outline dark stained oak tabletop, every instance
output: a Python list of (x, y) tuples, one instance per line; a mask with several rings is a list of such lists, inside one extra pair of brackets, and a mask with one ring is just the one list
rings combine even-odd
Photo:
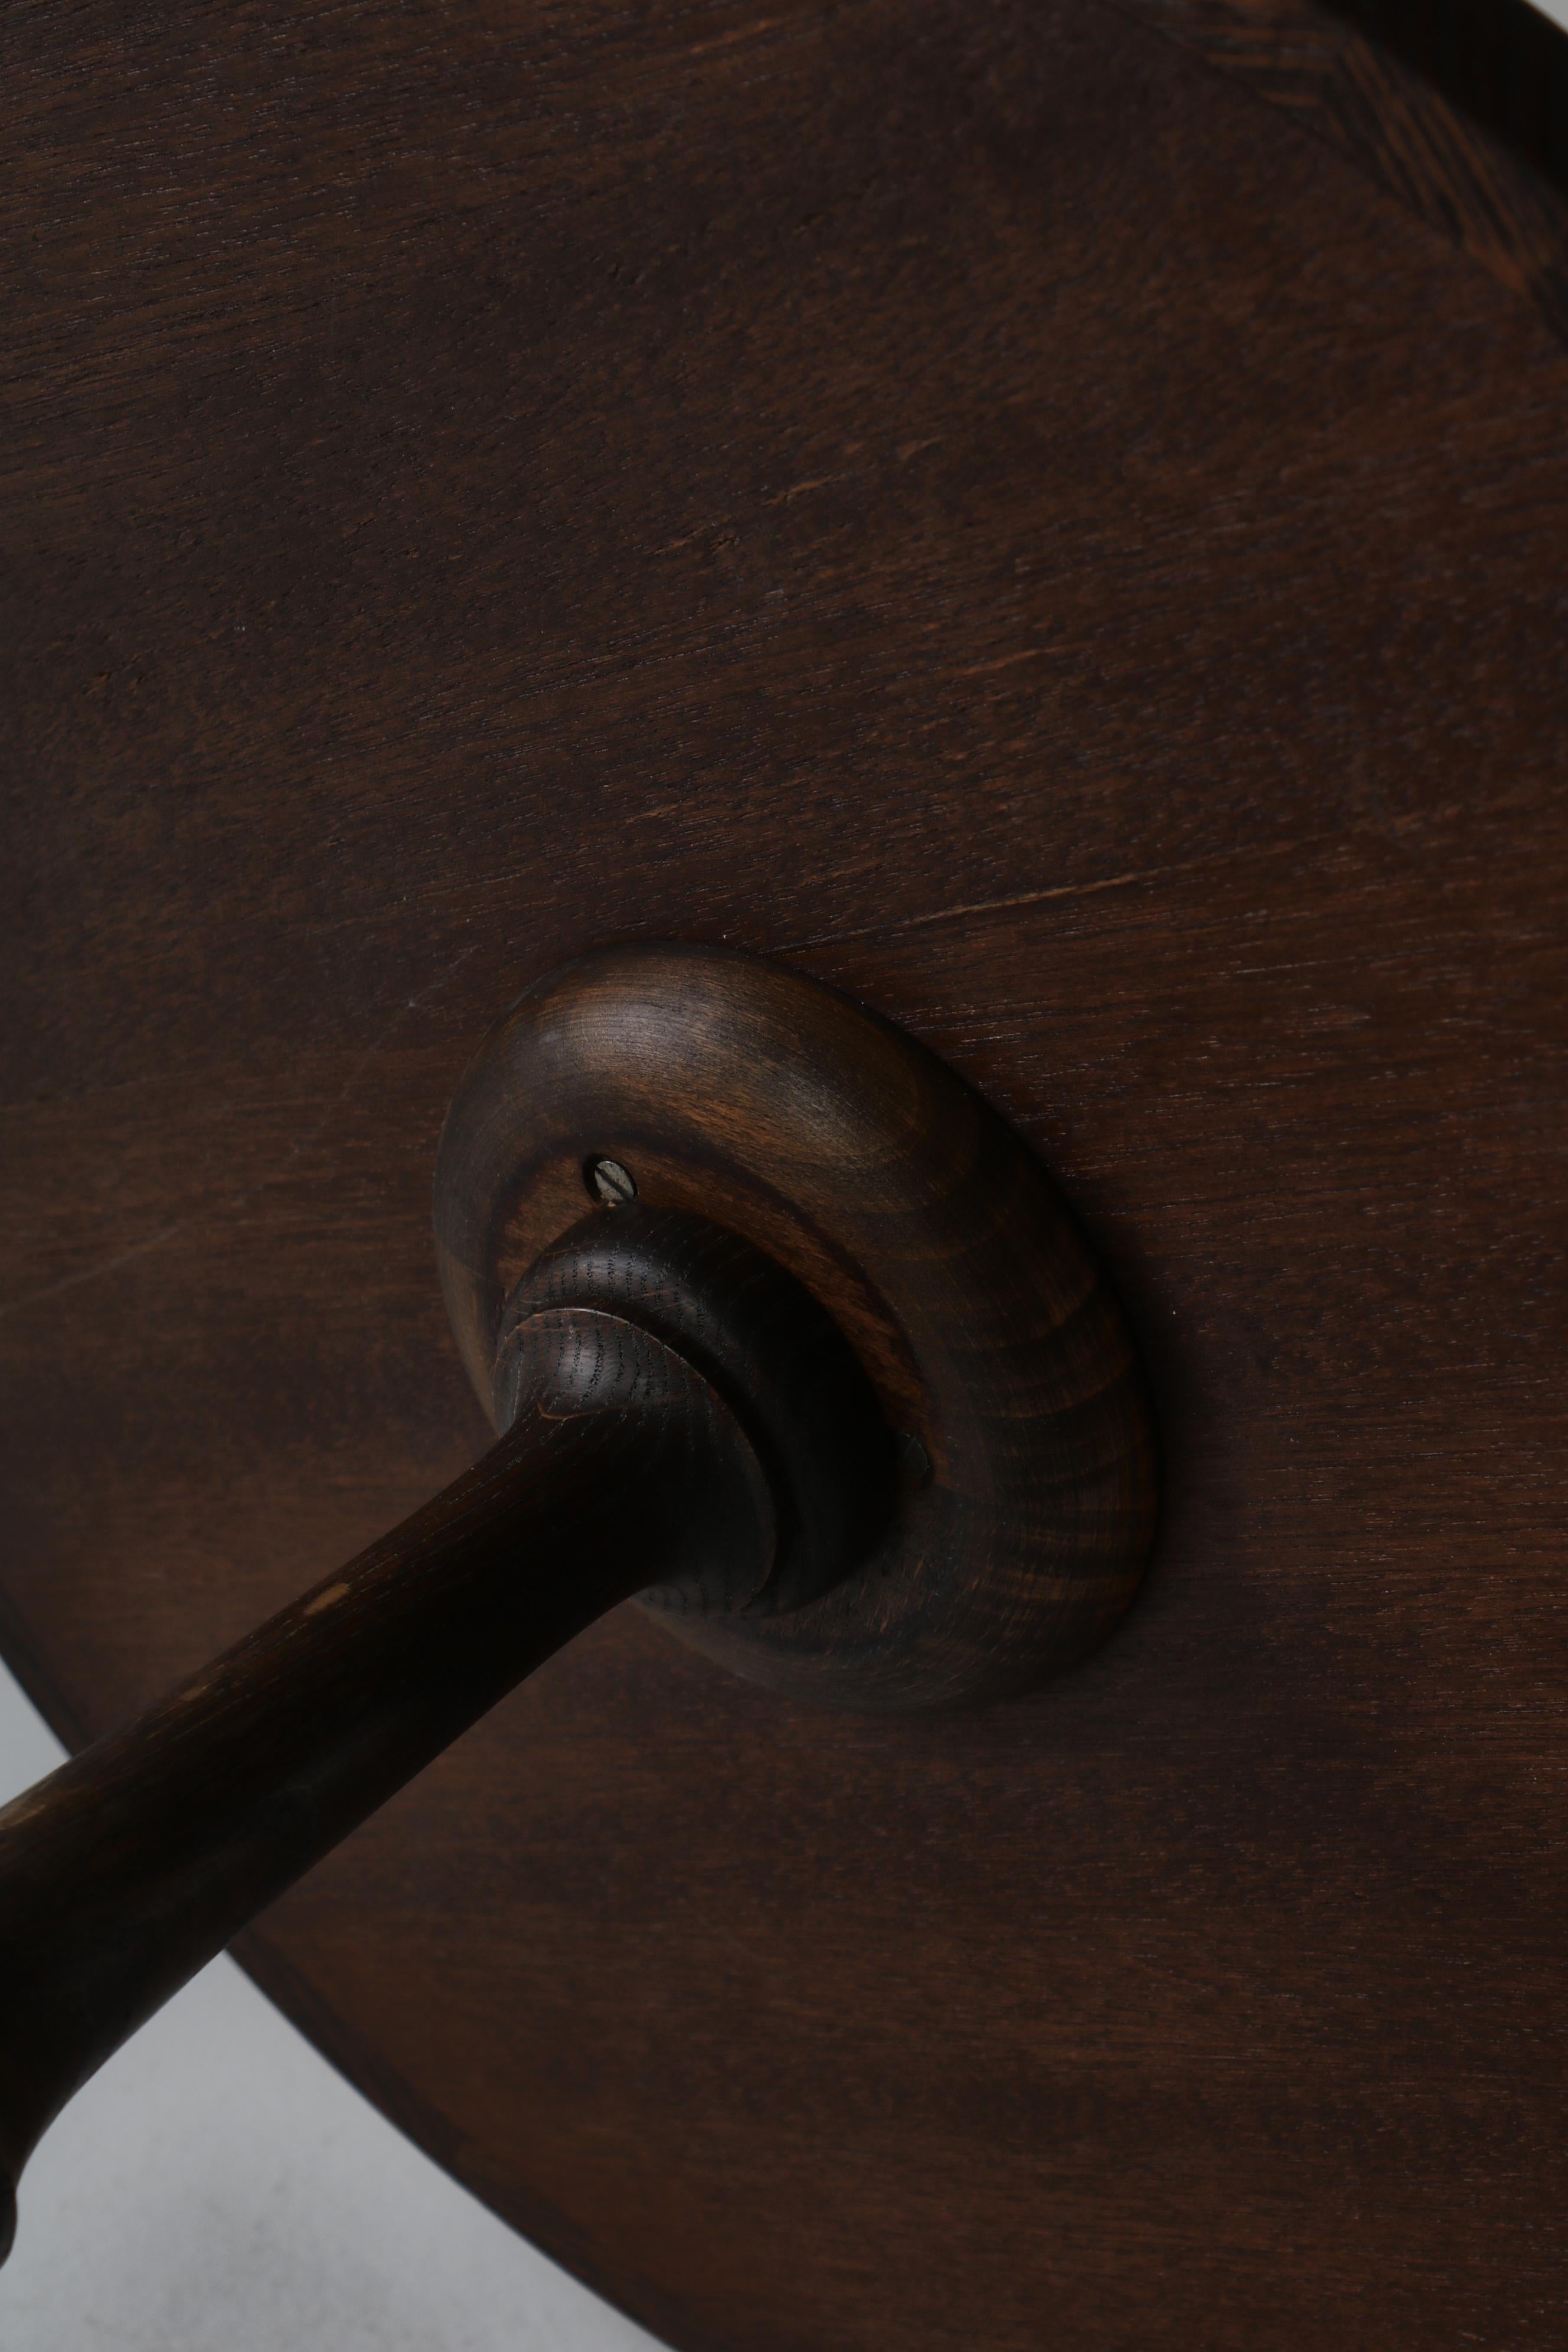
[(830, 981), (930, 1044), (1016, 1125), (1060, 1182), (1127, 1308), (1155, 1391), (1165, 1478), (1160, 1548), (1131, 1615), (1093, 1660), (1020, 1701), (942, 1718), (857, 1718), (756, 1691), (624, 1608), (552, 1662), (272, 1909), (238, 1948), (262, 1986), (400, 2126), (499, 2211), (683, 2352), (1415, 2352), (1562, 2343), (1564, 2292), (1565, 1323), (1568, 414), (1561, 191), (1365, 24), (1291, 8), (1068, 0), (824, 0), (131, 9), (14, 9), (0, 100), (6, 326), (0, 342), (0, 625), (7, 828), (0, 888), (0, 1644), (73, 1742), (120, 1721), (452, 1479), (488, 1439), (445, 1325), (430, 1235), (430, 1179), (446, 1102), (484, 1030), (540, 972), (604, 941), (727, 942)]

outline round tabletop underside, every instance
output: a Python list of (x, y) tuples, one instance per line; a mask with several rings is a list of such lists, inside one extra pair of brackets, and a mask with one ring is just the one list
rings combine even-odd
[(1545, 316), (1289, 111), (1099, 0), (745, 8), (391, 17), (367, 11), (105, 28), (29, 24), (0, 104), (32, 174), (5, 614), (23, 824), (0, 880), (5, 958), (0, 1626), (7, 1654), (68, 1737), (107, 1727), (400, 1517), (473, 1457), (486, 1433), (446, 1332), (428, 1227), (436, 1135), (479, 1034), (536, 974), (599, 942), (678, 936), (781, 957), (903, 1023), (996, 1103), (1057, 1176), (1129, 1309), (1155, 1386), (1167, 1484), (1157, 1560), (1129, 1621), (1092, 1662), (1023, 1701), (942, 1719), (842, 1717), (758, 1692), (624, 1609), (535, 1677), (264, 1918), (241, 1955), (273, 1996), (402, 2126), (509, 2219), (685, 2352), (937, 2352), (1546, 2343), (1563, 2320), (1561, 1937), (1563, 1302), (1565, 371)]

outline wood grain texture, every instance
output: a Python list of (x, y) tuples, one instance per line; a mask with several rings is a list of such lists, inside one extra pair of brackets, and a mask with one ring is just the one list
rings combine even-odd
[(997, 1104), (1056, 1173), (1128, 1306), (1156, 1389), (1169, 1479), (1160, 1557), (1117, 1641), (1048, 1693), (969, 1720), (857, 1723), (769, 1704), (626, 1612), (551, 1665), (275, 1908), (247, 1961), (385, 2109), (500, 2210), (682, 2347), (1034, 2352), (1044, 2333), (1089, 2352), (1550, 2346), (1563, 2335), (1563, 1249), (1565, 357), (1539, 314), (1283, 111), (1096, 0), (752, 7), (175, 13), (18, 13), (1, 97), (10, 185), (0, 638), (14, 819), (3, 893), (5, 1644), (74, 1738), (101, 1730), (289, 1597), (300, 1557), (346, 1558), (473, 1458), (485, 1429), (447, 1339), (428, 1246), (428, 1172), (452, 1076), (512, 987), (600, 940), (682, 935), (784, 955), (909, 1026)]
[(1568, 37), (1522, 0), (1116, 0), (1136, 16), (1247, 86), (1355, 162), (1372, 179), (1539, 307), (1555, 333), (1568, 341)]
[[(801, 1458), (809, 1491), (868, 1484), (893, 1433), (921, 1475), (900, 1478), (867, 1541), (829, 1540), (830, 1577), (780, 1560), (783, 1607), (683, 1614), (673, 1630), (733, 1670), (795, 1696), (884, 1712), (969, 1706), (1016, 1695), (1077, 1663), (1119, 1623), (1148, 1564), (1157, 1510), (1155, 1442), (1146, 1386), (1119, 1302), (1047, 1174), (993, 1110), (908, 1034), (799, 973), (711, 947), (647, 941), (591, 953), (538, 979), (493, 1027), (458, 1084), (441, 1136), (434, 1192), (437, 1255), (452, 1332), (478, 1396), (504, 1410), (497, 1340), (537, 1297), (533, 1274), (514, 1287), (510, 1266), (540, 1262), (552, 1295), (562, 1276), (686, 1352), (752, 1430), (761, 1459)], [(606, 1155), (633, 1174), (640, 1207), (581, 1223), (585, 1170)], [(658, 1237), (689, 1230), (708, 1240), (669, 1262)], [(773, 1440), (749, 1417), (771, 1389)], [(626, 1246), (650, 1211), (649, 1248)], [(711, 1246), (718, 1279), (698, 1273)]]

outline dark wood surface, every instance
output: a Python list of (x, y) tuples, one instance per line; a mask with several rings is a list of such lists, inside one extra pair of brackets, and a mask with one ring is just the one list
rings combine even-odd
[(1559, 27), (1525, 0), (1114, 0), (1127, 11), (1243, 84), (1353, 162), (1373, 183), (1537, 305), (1556, 334), (1568, 341), (1568, 46)]
[(1131, 1310), (1156, 1387), (1168, 1477), (1160, 1556), (1117, 1641), (1038, 1698), (948, 1721), (866, 1722), (763, 1697), (623, 1610), (543, 1671), (278, 1906), (245, 1951), (258, 1977), (400, 2124), (517, 2223), (680, 2346), (765, 2352), (1148, 2347), (1551, 2346), (1563, 2334), (1563, 1631), (1565, 355), (1540, 312), (1280, 109), (1110, 6), (868, 5), (487, 11), (18, 12), (8, 30), (3, 647), (12, 826), (5, 893), (5, 1646), (71, 1737), (100, 1732), (415, 1506), (476, 1454), (486, 1433), (446, 1337), (428, 1244), (428, 1178), (450, 1078), (513, 989), (599, 940), (686, 935), (789, 957), (911, 1027), (995, 1101), (1056, 1171)]

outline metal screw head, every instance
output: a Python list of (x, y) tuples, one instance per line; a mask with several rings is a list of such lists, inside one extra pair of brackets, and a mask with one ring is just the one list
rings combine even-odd
[(590, 1196), (601, 1204), (609, 1207), (626, 1204), (637, 1199), (637, 1185), (629, 1170), (615, 1159), (595, 1154), (585, 1161), (584, 1171), (584, 1181)]

